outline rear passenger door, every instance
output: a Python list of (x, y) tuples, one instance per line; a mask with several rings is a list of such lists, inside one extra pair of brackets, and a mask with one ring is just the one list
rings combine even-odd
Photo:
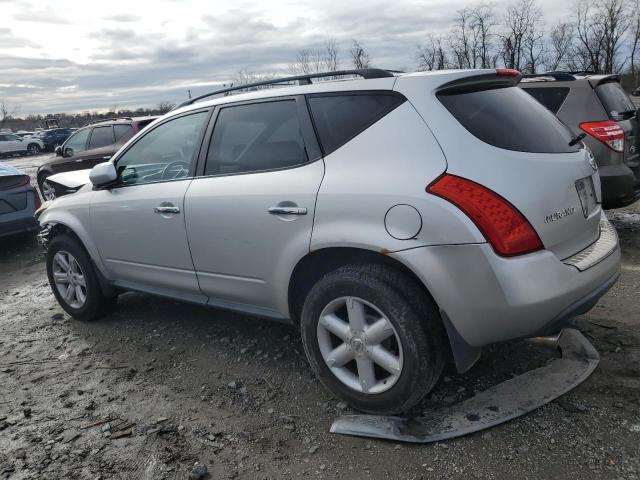
[(190, 248), (200, 288), (212, 305), (241, 309), (268, 316), (281, 317), (287, 313), (286, 294), (290, 273), (298, 260), (308, 253), (313, 221), (316, 197), (324, 172), (324, 166), (303, 97), (288, 97), (271, 100), (220, 106), (210, 124), (208, 149), (204, 149), (198, 167), (198, 174), (189, 187), (185, 199), (186, 225)]

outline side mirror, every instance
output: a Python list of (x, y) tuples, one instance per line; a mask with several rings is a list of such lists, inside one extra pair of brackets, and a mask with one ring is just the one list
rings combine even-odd
[(117, 177), (117, 173), (114, 164), (110, 162), (104, 162), (99, 164), (98, 164), (91, 169), (89, 176), (91, 183), (96, 187), (102, 187), (112, 183), (116, 181)]
[(57, 157), (58, 156), (63, 156), (63, 153), (62, 146), (56, 146), (54, 151)]

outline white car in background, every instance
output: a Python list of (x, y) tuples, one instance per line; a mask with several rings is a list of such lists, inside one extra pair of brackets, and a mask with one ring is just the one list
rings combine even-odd
[(31, 155), (36, 155), (44, 150), (44, 144), (39, 138), (33, 137), (28, 137), (24, 138), (12, 133), (0, 133), (0, 157), (15, 155), (15, 154), (22, 155), (28, 154)]

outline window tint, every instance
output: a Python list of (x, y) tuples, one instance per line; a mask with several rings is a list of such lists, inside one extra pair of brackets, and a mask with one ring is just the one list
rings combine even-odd
[(620, 120), (620, 115), (625, 114), (634, 113), (636, 108), (631, 100), (622, 88), (619, 83), (611, 81), (597, 86), (596, 91), (598, 96), (602, 102), (608, 115), (615, 120)]
[(86, 145), (91, 128), (85, 128), (74, 133), (64, 144), (64, 156), (71, 156), (75, 154), (86, 150)]
[(131, 125), (125, 124), (117, 124), (112, 128), (114, 128), (115, 136), (115, 141), (117, 142), (124, 138), (126, 136), (131, 133), (132, 129)]
[(187, 177), (197, 149), (200, 135), (209, 112), (201, 112), (180, 117), (164, 123), (145, 134), (117, 160), (116, 167), (121, 183), (126, 185), (168, 180), (174, 180)]
[(93, 149), (111, 145), (115, 142), (113, 134), (113, 130), (112, 126), (105, 126), (103, 127), (95, 127), (92, 132), (90, 140), (89, 149)]
[(549, 87), (547, 88), (524, 88), (524, 90), (553, 113), (557, 113), (569, 92), (569, 87)]
[(403, 102), (404, 98), (398, 95), (383, 93), (375, 93), (371, 94), (345, 94), (308, 97), (308, 102), (319, 139), (325, 154), (329, 154), (369, 127), (378, 120), (394, 109)]
[(549, 111), (519, 87), (508, 87), (453, 94), (439, 94), (439, 99), (451, 113), (468, 131), (481, 140), (496, 147), (516, 151), (540, 153), (565, 153), (578, 151), (578, 146), (569, 147), (572, 136), (568, 129)]
[(217, 119), (208, 153), (205, 171), (205, 175), (240, 173), (265, 170), (295, 166), (306, 162), (307, 158), (299, 121), (296, 102), (292, 100), (283, 100), (222, 108)]

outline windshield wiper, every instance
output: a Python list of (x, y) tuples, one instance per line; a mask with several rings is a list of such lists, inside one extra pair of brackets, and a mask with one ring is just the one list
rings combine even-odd
[(569, 146), (573, 146), (577, 144), (579, 142), (586, 137), (586, 133), (583, 132), (573, 137), (568, 144)]

